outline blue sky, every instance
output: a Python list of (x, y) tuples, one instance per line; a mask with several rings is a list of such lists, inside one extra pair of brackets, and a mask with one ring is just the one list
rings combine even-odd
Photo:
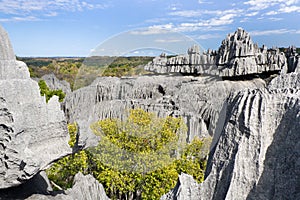
[[(130, 32), (136, 35), (158, 35), (169, 29), (190, 37), (197, 41), (205, 49), (217, 49), (227, 34), (235, 31), (238, 27), (242, 27), (251, 34), (253, 41), (260, 45), (265, 44), (269, 47), (295, 45), (300, 47), (300, 0), (247, 0), (243, 1), (207, 0), (166, 0), (162, 1), (154, 0), (103, 0), (99, 1), (87, 0), (29, 0), (0, 0), (0, 23), (8, 32), (16, 54), (20, 56), (86, 56), (101, 43), (121, 33)], [(162, 37), (159, 41), (167, 46), (176, 41)], [(134, 31), (139, 28), (143, 28), (143, 31)]]

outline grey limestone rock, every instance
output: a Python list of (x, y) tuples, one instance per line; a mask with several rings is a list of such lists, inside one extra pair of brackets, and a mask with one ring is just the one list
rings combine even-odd
[(211, 135), (216, 127), (218, 116), (224, 101), (229, 94), (234, 91), (238, 91), (247, 88), (257, 88), (264, 87), (264, 81), (257, 79), (250, 81), (224, 81), (211, 77), (164, 76), (141, 76), (143, 77), (130, 78), (101, 77), (97, 79), (89, 86), (75, 91), (66, 98), (64, 108), (67, 117), (70, 122), (78, 122), (80, 133), (78, 144), (80, 147), (96, 145), (98, 140), (89, 128), (90, 124), (96, 121), (107, 118), (124, 118), (126, 109), (135, 108), (142, 108), (145, 110), (157, 113), (159, 117), (172, 116), (182, 116), (189, 128), (185, 139), (189, 142), (196, 136), (201, 137)]
[(0, 113), (0, 189), (7, 188), (22, 184), (47, 167), (53, 162), (71, 152), (68, 143), (69, 138), (64, 114), (60, 108), (57, 98), (52, 98), (47, 105), (44, 97), (41, 97), (38, 84), (34, 81), (30, 79), (28, 70), (24, 62), (16, 61), (7, 33), (0, 27)]
[(79, 173), (75, 175), (74, 182), (74, 184), (72, 188), (62, 192), (58, 193), (53, 192), (52, 194), (48, 195), (36, 194), (29, 197), (28, 200), (52, 200), (50, 199), (67, 200), (81, 199), (88, 200), (109, 200), (109, 199), (106, 195), (103, 187), (92, 175), (88, 175), (84, 176), (83, 174), (79, 172)]
[[(279, 80), (274, 80), (273, 85), (279, 88), (277, 89), (272, 87), (264, 89), (246, 90), (231, 95), (227, 102), (225, 124), (219, 133), (215, 133), (206, 171), (206, 176), (205, 181), (188, 192), (182, 193), (187, 190), (174, 190), (169, 193), (161, 199), (179, 199), (183, 196), (187, 199), (264, 199), (300, 199), (300, 164), (299, 160), (300, 154), (300, 103), (299, 99), (300, 95), (299, 85), (295, 89), (294, 84), (286, 83), (278, 83), (285, 80), (280, 77)], [(190, 177), (185, 183), (179, 182), (183, 185), (176, 188), (183, 188), (195, 183)], [(298, 75), (293, 75), (293, 80), (297, 80)]]
[(282, 89), (284, 90), (290, 88), (296, 89), (300, 89), (300, 73), (296, 73), (294, 72), (292, 73), (284, 74), (276, 77), (268, 84), (268, 88), (274, 90)]
[(45, 81), (48, 87), (52, 90), (57, 90), (61, 89), (66, 95), (69, 95), (71, 93), (71, 89), (70, 85), (67, 81), (63, 80), (59, 80), (52, 72), (52, 74), (48, 74), (41, 77), (41, 79)]
[(15, 200), (28, 198), (34, 194), (39, 194), (50, 195), (53, 190), (46, 174), (43, 170), (41, 172), (35, 175), (35, 176), (24, 183), (18, 186), (5, 189), (0, 189), (0, 199), (3, 200), (13, 199)]
[(178, 73), (198, 75), (214, 75), (222, 77), (234, 77), (259, 74), (264, 73), (286, 73), (288, 70), (287, 60), (284, 53), (279, 52), (278, 48), (269, 49), (265, 46), (259, 49), (258, 45), (253, 43), (249, 34), (240, 27), (236, 32), (227, 36), (225, 40), (224, 39), (218, 51), (213, 51), (209, 50), (200, 54), (199, 47), (195, 45), (188, 50), (187, 55), (181, 55), (168, 59), (164, 57), (163, 60), (160, 58), (156, 58), (145, 66), (145, 70), (146, 70), (158, 73)]
[(195, 181), (191, 175), (186, 174), (182, 173), (183, 174), (179, 175), (178, 181), (174, 189), (169, 192), (161, 197), (161, 200), (174, 200), (172, 199), (180, 200), (195, 199), (199, 199), (200, 193), (200, 185)]
[(291, 72), (298, 72), (299, 74), (300, 70), (300, 54), (299, 56), (296, 50), (296, 47), (295, 46), (291, 46), (287, 49), (286, 53), (288, 66), (288, 71)]

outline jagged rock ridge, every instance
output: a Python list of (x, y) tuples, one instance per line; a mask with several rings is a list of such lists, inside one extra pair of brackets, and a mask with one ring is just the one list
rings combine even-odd
[(249, 34), (240, 27), (236, 32), (227, 36), (225, 40), (222, 41), (220, 48), (216, 51), (209, 50), (200, 54), (199, 47), (195, 45), (188, 50), (187, 55), (182, 55), (174, 57), (168, 59), (164, 54), (156, 58), (151, 62), (145, 66), (145, 70), (146, 70), (158, 73), (178, 73), (196, 75), (214, 75), (222, 77), (234, 77), (259, 74), (264, 73), (277, 73), (279, 72), (286, 73), (288, 69), (287, 61), (284, 53), (280, 52), (278, 48), (269, 49), (265, 46), (259, 49), (258, 45), (253, 43)]
[[(231, 95), (225, 106), (227, 111), (225, 123), (224, 127), (221, 132), (214, 135), (213, 148), (211, 152), (206, 171), (206, 180), (201, 184), (195, 184), (191, 177), (187, 177), (187, 175), (181, 175), (181, 181), (174, 190), (162, 197), (162, 199), (206, 199), (300, 199), (300, 193), (299, 187), (300, 183), (300, 167), (299, 163), (300, 149), (300, 136), (299, 132), (300, 124), (300, 102), (299, 98), (300, 94), (299, 85), (295, 88), (295, 83), (299, 84), (299, 75), (289, 74), (284, 76), (289, 79), (288, 84), (284, 82), (283, 77), (279, 77), (274, 80), (270, 87), (265, 89), (247, 90)], [(190, 188), (188, 194), (185, 188)]]
[(64, 115), (56, 98), (51, 99), (47, 105), (45, 98), (40, 96), (38, 84), (29, 78), (29, 72), (24, 62), (16, 61), (7, 33), (0, 27), (0, 96), (0, 188), (6, 188), (19, 185), (31, 178), (40, 171), (44, 169), (51, 163), (67, 154), (72, 153), (68, 145), (68, 141), (69, 137), (66, 128), (66, 121)]
[(43, 76), (39, 79), (37, 79), (37, 81), (42, 80), (44, 80), (49, 88), (52, 90), (58, 90), (60, 89), (67, 95), (71, 93), (71, 90), (70, 83), (64, 80), (59, 80), (53, 73), (51, 74), (47, 74)]
[[(28, 69), (25, 63), (16, 60), (7, 34), (0, 25), (0, 127), (0, 199), (24, 199), (28, 197), (34, 199), (108, 199), (102, 185), (97, 182), (97, 180), (90, 175), (84, 176), (80, 173), (75, 176), (75, 183), (73, 188), (66, 191), (53, 192), (47, 176), (43, 171), (52, 163), (61, 158), (73, 152), (68, 144), (69, 138), (66, 121), (64, 114), (60, 107), (57, 97), (52, 97), (47, 104), (45, 98), (41, 96), (38, 85), (34, 80), (30, 79)], [(56, 87), (58, 81), (53, 76), (43, 77), (47, 80), (52, 80), (53, 85), (49, 87)]]
[(246, 88), (255, 88), (264, 87), (264, 81), (257, 79), (250, 81), (241, 82), (229, 81), (223, 81), (212, 77), (154, 76), (142, 76), (144, 77), (131, 78), (102, 77), (97, 79), (91, 85), (73, 92), (73, 93), (66, 98), (64, 108), (66, 114), (69, 121), (78, 123), (80, 131), (79, 146), (87, 146), (96, 145), (98, 141), (96, 137), (89, 129), (89, 125), (96, 121), (107, 118), (124, 118), (126, 110), (139, 107), (149, 111), (157, 113), (159, 117), (172, 116), (182, 116), (189, 128), (185, 139), (189, 142), (196, 136), (201, 137), (211, 135), (214, 131), (217, 119), (223, 103), (226, 98), (231, 92), (240, 90)]

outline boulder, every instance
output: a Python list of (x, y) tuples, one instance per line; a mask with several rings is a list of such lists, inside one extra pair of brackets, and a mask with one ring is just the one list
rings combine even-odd
[(15, 199), (13, 200), (20, 199), (25, 199), (33, 195), (33, 194), (37, 194), (50, 195), (53, 191), (49, 180), (45, 172), (41, 170), (41, 172), (37, 174), (32, 178), (24, 183), (15, 187), (12, 187), (4, 189), (0, 189), (0, 199), (2, 200)]
[(72, 200), (76, 199), (93, 200), (109, 200), (109, 199), (105, 193), (103, 186), (91, 175), (84, 175), (80, 172), (74, 176), (74, 184), (72, 188), (65, 191), (56, 192), (52, 192), (50, 195), (36, 194), (33, 195), (26, 199), (28, 200), (59, 200)]

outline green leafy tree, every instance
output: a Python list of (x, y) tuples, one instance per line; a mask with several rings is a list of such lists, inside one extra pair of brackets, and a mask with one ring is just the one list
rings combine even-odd
[(41, 96), (45, 96), (46, 98), (46, 102), (47, 102), (55, 95), (59, 97), (59, 102), (62, 102), (65, 97), (65, 94), (61, 89), (57, 90), (50, 90), (45, 81), (44, 80), (40, 80), (38, 83), (38, 84), (40, 88), (40, 92)]
[[(208, 152), (208, 148), (209, 140), (195, 138), (190, 144), (182, 145), (182, 140), (181, 136), (187, 130), (181, 118), (168, 117), (164, 118), (159, 118), (153, 113), (146, 112), (141, 109), (130, 110), (126, 120), (112, 119), (101, 120), (90, 125), (95, 134), (101, 136), (101, 140), (97, 147), (82, 151), (74, 155), (64, 158), (52, 166), (47, 172), (50, 179), (55, 183), (65, 189), (72, 186), (73, 177), (79, 171), (92, 174), (103, 185), (108, 196), (112, 199), (158, 199), (176, 185), (178, 174), (183, 172), (193, 175), (195, 179), (199, 182), (203, 181), (203, 176), (206, 165), (206, 156)], [(77, 127), (74, 125), (69, 125), (70, 141), (70, 147), (75, 144)]]

